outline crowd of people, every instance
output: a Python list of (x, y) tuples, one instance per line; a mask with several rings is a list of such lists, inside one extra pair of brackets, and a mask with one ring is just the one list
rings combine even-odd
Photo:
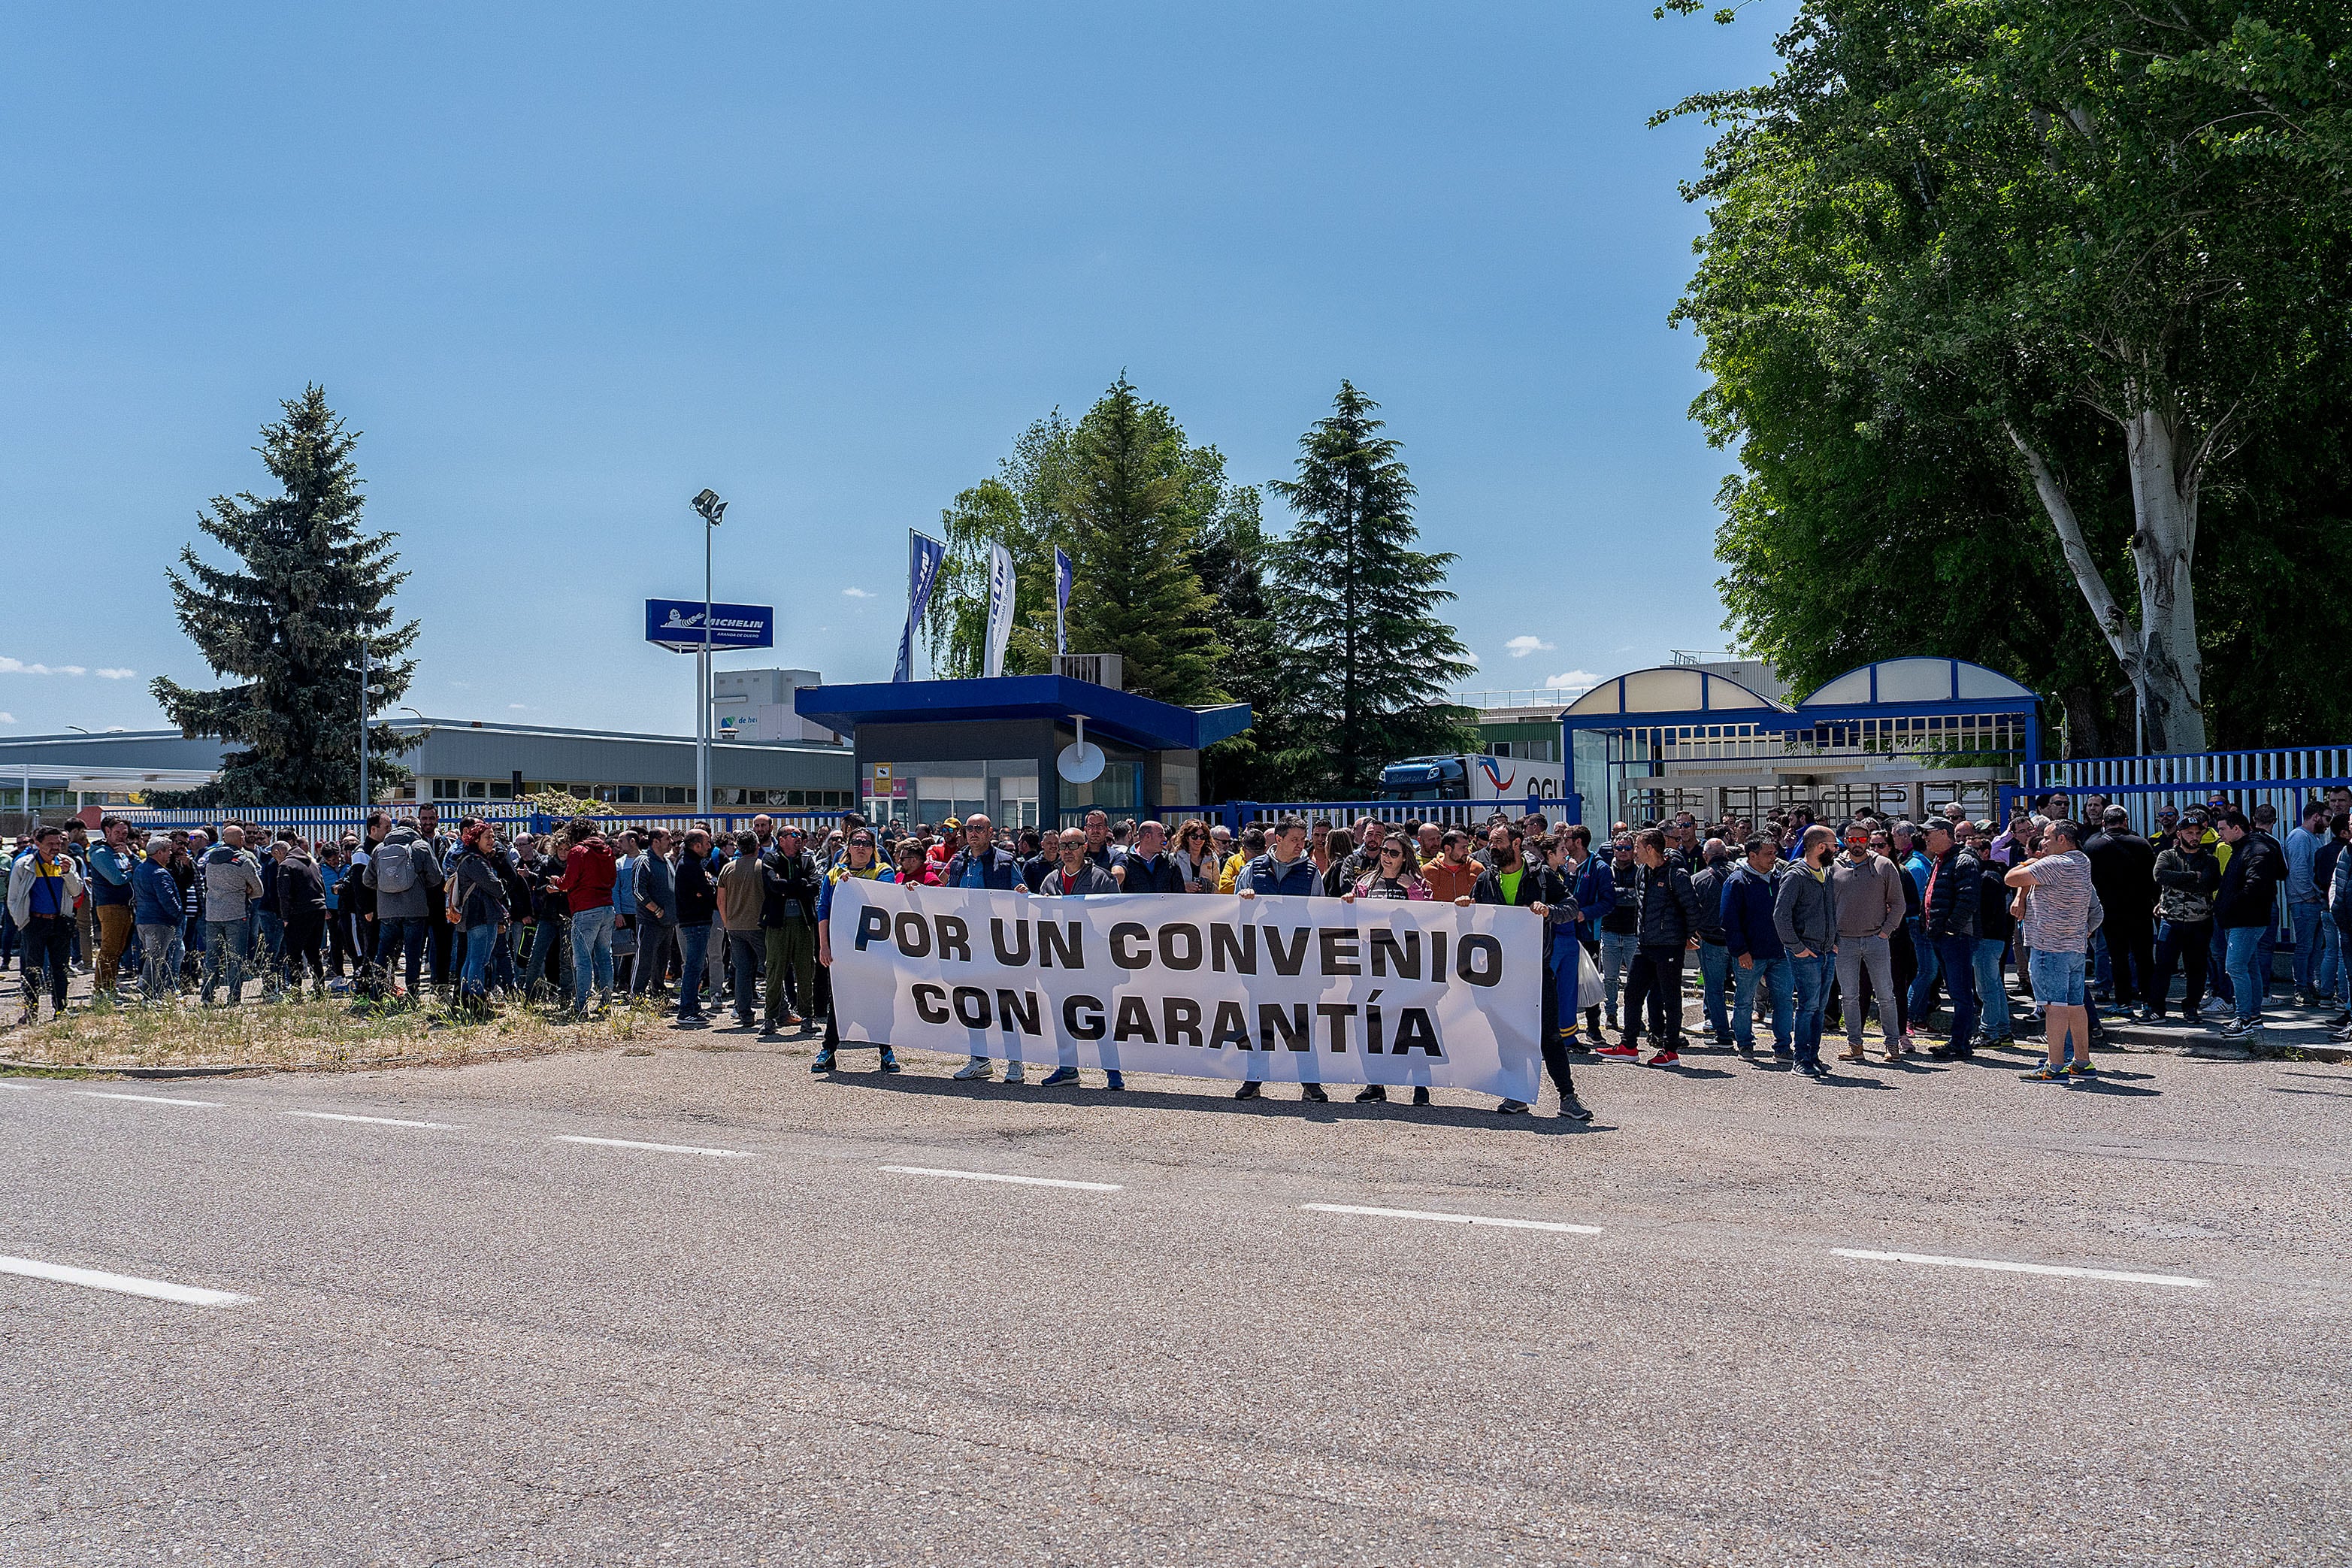
[[(21, 958), (26, 1020), (67, 1009), (69, 973), (83, 969), (103, 1001), (238, 1005), (255, 981), (264, 995), (350, 990), (363, 1003), (398, 1005), (436, 988), (449, 1005), (482, 1013), (507, 997), (540, 998), (578, 1019), (621, 994), (698, 1027), (730, 1007), (740, 1028), (824, 1034), (814, 1070), (831, 1071), (839, 1045), (827, 981), (832, 891), (845, 878), (1066, 897), (1138, 892), (1521, 905), (1549, 931), (1539, 1037), (1562, 1115), (1584, 1120), (1570, 1058), (1580, 1051), (1669, 1068), (1681, 1062), (1689, 962), (1706, 1028), (1717, 1045), (1758, 1058), (1757, 1018), (1769, 1019), (1772, 1057), (1823, 1079), (1822, 1037), (1843, 1032), (1844, 1062), (1865, 1062), (1873, 1017), (1883, 1058), (1962, 1058), (2041, 1030), (2046, 1080), (2092, 1078), (2103, 1005), (2147, 1019), (2165, 1016), (2178, 971), (2182, 1019), (2200, 1024), (2209, 992), (2230, 1007), (2225, 1034), (2258, 1028), (2273, 964), (2278, 890), (2284, 889), (2295, 992), (2351, 1039), (2352, 791), (2312, 798), (2282, 844), (2269, 806), (2161, 810), (2156, 843), (2132, 830), (2126, 809), (2092, 796), (2074, 816), (2055, 795), (1996, 825), (1948, 810), (1918, 823), (1865, 814), (1832, 825), (1801, 808), (1763, 822), (1618, 824), (1597, 848), (1589, 828), (1497, 815), (1478, 830), (1422, 822), (1286, 820), (1234, 833), (1223, 822), (1116, 822), (1099, 809), (1061, 832), (1002, 828), (982, 815), (930, 826), (845, 816), (818, 838), (763, 815), (733, 835), (704, 824), (613, 827), (583, 816), (542, 837), (469, 816), (446, 826), (431, 805), (319, 840), (238, 823), (139, 834), (120, 817), (39, 828), (10, 855), (0, 959)], [(1941, 995), (1949, 1009), (1941, 1044), (1920, 1045)], [(992, 1079), (994, 1062), (974, 1055), (957, 1078)], [(1044, 1085), (1077, 1081), (1064, 1065)]]

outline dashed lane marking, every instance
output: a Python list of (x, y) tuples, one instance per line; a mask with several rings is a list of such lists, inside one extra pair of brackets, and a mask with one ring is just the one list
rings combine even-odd
[(1444, 1212), (1412, 1210), (1372, 1206), (1306, 1203), (1299, 1207), (1312, 1212), (1396, 1218), (1582, 1235), (1601, 1235), (1601, 1227), (1595, 1226)]
[(2209, 1288), (2210, 1280), (2194, 1277), (2027, 1263), (2006, 1260), (1850, 1248), (1831, 1248), (1834, 1255), (1853, 1259), (2020, 1273), (2196, 1289)]
[(883, 1165), (882, 1170), (900, 1173), (993, 1183), (1044, 1186), (1093, 1192), (1115, 1192), (1122, 1190), (1122, 1184), (1055, 1178), (951, 1169)]
[(285, 1116), (356, 1123), (431, 1130), (451, 1130), (458, 1125), (428, 1121), (313, 1110), (290, 1110), (280, 1112)]
[(105, 1091), (77, 1090), (69, 1092), (81, 1096), (150, 1104), (197, 1108), (219, 1108), (221, 1103), (187, 1099)]
[(555, 1140), (580, 1144), (672, 1153), (729, 1158), (752, 1158), (751, 1152), (697, 1146), (674, 1145), (653, 1142), (574, 1135), (557, 1135)]
[(0, 1257), (0, 1273), (7, 1274), (188, 1305), (208, 1307), (235, 1305), (251, 1301), (253, 1298), (234, 1293), (16, 1258)]

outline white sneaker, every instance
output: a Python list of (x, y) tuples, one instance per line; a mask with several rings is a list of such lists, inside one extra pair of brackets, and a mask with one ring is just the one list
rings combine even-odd
[(987, 1058), (972, 1058), (965, 1067), (952, 1075), (954, 1079), (966, 1081), (990, 1079), (992, 1076), (992, 1063)]
[(1025, 1080), (1024, 1067), (1023, 1062), (1017, 1058), (1008, 1062), (1003, 1081), (1008, 1084), (1023, 1084)]

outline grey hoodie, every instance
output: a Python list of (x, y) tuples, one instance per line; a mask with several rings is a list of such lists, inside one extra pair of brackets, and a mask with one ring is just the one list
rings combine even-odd
[(208, 848), (201, 864), (204, 919), (211, 922), (231, 922), (248, 919), (250, 900), (260, 897), (263, 888), (257, 862), (248, 851), (223, 843)]
[[(422, 843), (414, 828), (401, 826), (391, 832), (373, 856), (363, 876), (364, 885), (377, 891), (376, 913), (379, 921), (399, 919), (420, 919), (429, 917), (445, 878), (439, 860), (429, 846)], [(378, 880), (379, 868), (389, 856), (410, 855), (415, 869), (411, 887), (400, 892), (382, 891)]]

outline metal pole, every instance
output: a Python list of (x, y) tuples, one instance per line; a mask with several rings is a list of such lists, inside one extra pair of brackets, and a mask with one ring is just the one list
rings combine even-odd
[(707, 814), (712, 809), (709, 741), (710, 715), (710, 678), (712, 597), (712, 525), (706, 516), (706, 596), (702, 647), (698, 656), (697, 673), (698, 727), (697, 731), (697, 804), (698, 811)]
[(363, 636), (360, 651), (359, 729), (358, 750), (358, 790), (362, 815), (362, 835), (364, 831), (364, 813), (370, 803), (368, 789), (368, 727), (370, 702), (369, 689), (371, 679), (369, 650)]

